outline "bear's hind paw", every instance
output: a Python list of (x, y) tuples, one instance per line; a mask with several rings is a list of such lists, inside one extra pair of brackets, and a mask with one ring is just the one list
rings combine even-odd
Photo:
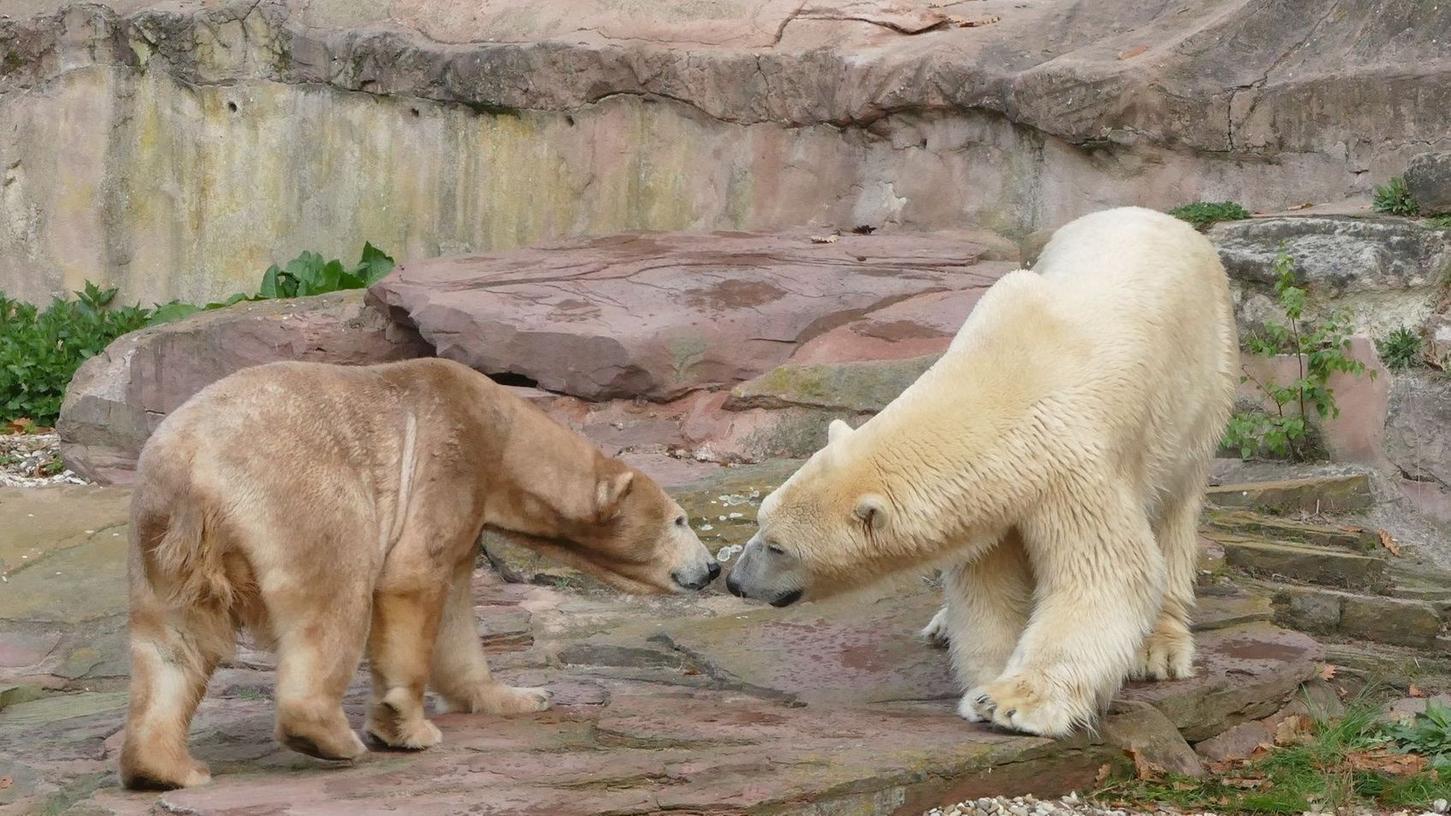
[(1131, 673), (1131, 678), (1137, 680), (1154, 680), (1158, 681), (1186, 679), (1194, 676), (1193, 664), (1195, 649), (1192, 636), (1186, 632), (1181, 635), (1156, 632), (1149, 635), (1141, 649), (1135, 666)]
[(950, 641), (946, 621), (947, 611), (945, 607), (937, 612), (926, 627), (920, 631), (920, 637), (934, 648), (947, 648)]

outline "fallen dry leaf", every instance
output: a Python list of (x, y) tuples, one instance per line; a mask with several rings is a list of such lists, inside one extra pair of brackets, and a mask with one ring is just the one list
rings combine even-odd
[(1117, 54), (1117, 60), (1126, 60), (1141, 55), (1149, 50), (1149, 46), (1141, 44), (1127, 49)]
[(1426, 692), (1414, 684), (1410, 684), (1407, 692), (1410, 697), (1417, 698), (1423, 698), (1427, 696)]
[(1098, 768), (1095, 778), (1095, 785), (1102, 785), (1107, 779), (1111, 772), (1111, 764), (1105, 763)]
[(811, 236), (810, 240), (812, 243), (823, 244), (829, 244), (836, 243), (839, 239), (840, 235), (832, 234), (833, 235), (817, 236)]
[(953, 16), (948, 16), (947, 21), (955, 27), (968, 28), (986, 26), (1000, 21), (1001, 17), (997, 15), (990, 15), (985, 17), (972, 19)]
[(1396, 776), (1411, 776), (1419, 773), (1425, 769), (1427, 763), (1425, 757), (1413, 754), (1394, 753), (1384, 748), (1373, 751), (1348, 753), (1344, 762), (1351, 770), (1373, 772)]
[(1233, 787), (1243, 789), (1255, 789), (1263, 786), (1268, 782), (1263, 778), (1239, 777), (1238, 778), (1232, 777), (1223, 780), (1223, 784)]
[(1293, 205), (1288, 207), (1287, 210), (1292, 211), (1306, 209), (1314, 206), (1312, 202), (1304, 202), (1299, 204)]
[(1334, 665), (1326, 664), (1319, 670), (1319, 677), (1323, 680), (1328, 681), (1336, 677), (1337, 669)]
[(1279, 722), (1275, 727), (1273, 736), (1274, 744), (1280, 746), (1287, 746), (1301, 744), (1309, 740), (1312, 732), (1312, 724), (1310, 719), (1302, 714), (1291, 714)]
[(1393, 538), (1388, 531), (1381, 529), (1378, 532), (1380, 542), (1385, 549), (1395, 556), (1402, 556), (1402, 550), (1400, 546)]
[(1167, 776), (1164, 768), (1151, 761), (1138, 749), (1130, 747), (1125, 749), (1125, 753), (1133, 760), (1136, 778), (1142, 780), (1152, 780)]

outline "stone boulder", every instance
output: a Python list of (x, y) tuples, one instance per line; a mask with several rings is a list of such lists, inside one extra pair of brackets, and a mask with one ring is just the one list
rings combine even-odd
[(1451, 380), (1442, 374), (1399, 376), (1391, 391), (1389, 413), (1386, 424), (1386, 453), (1402, 475), (1411, 480), (1432, 483), (1444, 489), (1451, 488)]
[(1419, 206), (1422, 215), (1431, 215), (1451, 212), (1451, 151), (1422, 153), (1416, 156), (1408, 164), (1404, 177), (1408, 190)]
[[(755, 378), (790, 358), (798, 349), (865, 314), (917, 296), (984, 289), (1011, 265), (1017, 249), (993, 232), (967, 231), (814, 237), (808, 233), (631, 234), (579, 240), (498, 254), (407, 263), (370, 290), (370, 296), (389, 308), (397, 321), (415, 328), (443, 355), (487, 373), (522, 378), (547, 390), (588, 399), (641, 398), (662, 402), (698, 389), (717, 389)], [(925, 334), (944, 347), (950, 320)], [(904, 318), (883, 325), (917, 326)]]
[(1236, 289), (1237, 311), (1242, 332), (1268, 319), (1283, 320), (1273, 299), (1274, 261), (1281, 245), (1294, 260), (1297, 276), (1311, 292), (1311, 310), (1323, 307), (1349, 309), (1356, 331), (1378, 338), (1400, 325), (1418, 326), (1435, 311), (1444, 269), (1451, 263), (1451, 240), (1445, 232), (1431, 229), (1403, 218), (1328, 215), (1266, 217), (1216, 224), (1205, 233), (1215, 244)]
[(244, 367), (277, 361), (300, 360), (348, 364), (369, 364), (430, 355), (432, 350), (411, 329), (391, 323), (386, 316), (364, 303), (362, 291), (351, 291), (305, 298), (245, 303), (126, 334), (82, 365), (70, 383), (57, 425), (65, 464), (82, 476), (102, 483), (127, 482), (143, 444), (162, 419), (203, 387)]

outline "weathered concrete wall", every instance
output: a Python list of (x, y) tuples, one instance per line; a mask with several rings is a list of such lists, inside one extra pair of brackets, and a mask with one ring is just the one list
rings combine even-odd
[[(117, 283), (131, 300), (202, 299), (254, 287), (264, 266), (307, 247), (349, 258), (369, 239), (402, 258), (511, 247), (564, 236), (634, 229), (770, 229), (797, 225), (941, 228), (976, 222), (1011, 234), (1054, 225), (1091, 209), (1127, 202), (1166, 207), (1198, 198), (1231, 198), (1269, 208), (1360, 193), (1431, 142), (1451, 140), (1430, 114), (1450, 98), (1447, 64), (1421, 53), (1437, 33), (1431, 20), (1377, 59), (1414, 63), (1415, 71), (1358, 102), (1358, 90), (1375, 71), (1362, 65), (1329, 97), (1316, 81), (1270, 73), (1305, 60), (1304, 42), (1273, 25), (1273, 10), (1197, 2), (1174, 14), (1118, 0), (1060, 31), (1078, 4), (1061, 0), (1028, 10), (1003, 10), (1003, 21), (985, 29), (939, 29), (909, 37), (868, 22), (809, 16), (788, 2), (757, 3), (777, 38), (700, 40), (685, 19), (623, 44), (607, 26), (573, 35), (555, 19), (514, 32), (538, 41), (490, 42), (526, 17), (453, 19), (457, 4), (434, 0), (351, 7), (286, 0), (179, 7), (128, 0), (0, 23), (0, 288), (37, 301), (89, 279)], [(1133, 42), (1200, 42), (1197, 25), (1259, 39), (1254, 53), (1141, 51)], [(1316, 23), (1317, 59), (1354, 58)], [(1362, 0), (1336, 0), (1344, 20), (1370, 15)], [(707, 20), (707, 29), (730, 34), (732, 21)], [(1264, 76), (1238, 76), (1263, 62)]]

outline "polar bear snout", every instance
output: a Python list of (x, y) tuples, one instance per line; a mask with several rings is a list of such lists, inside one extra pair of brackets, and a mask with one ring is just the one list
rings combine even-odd
[(805, 569), (799, 559), (777, 545), (766, 543), (758, 532), (747, 544), (727, 579), (727, 588), (734, 596), (764, 601), (776, 607), (784, 607), (799, 601), (805, 593)]
[(677, 570), (671, 574), (672, 580), (681, 587), (688, 590), (697, 590), (702, 589), (720, 575), (721, 568), (716, 561), (710, 560), (703, 569), (693, 567), (686, 570)]

